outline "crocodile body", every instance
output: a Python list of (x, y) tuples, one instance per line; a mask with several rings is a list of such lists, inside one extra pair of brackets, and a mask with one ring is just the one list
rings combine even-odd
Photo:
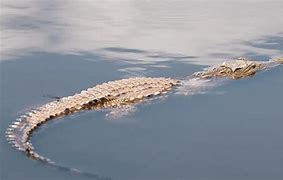
[(42, 124), (58, 117), (89, 109), (114, 108), (139, 102), (145, 99), (165, 93), (170, 90), (173, 86), (178, 84), (177, 80), (166, 78), (130, 78), (128, 79), (124, 79), (101, 84), (89, 89), (81, 91), (81, 92), (72, 96), (65, 97), (53, 102), (51, 102), (36, 109), (18, 118), (16, 122), (7, 130), (7, 138), (15, 147), (22, 151), (25, 151), (30, 158), (40, 159), (48, 162), (49, 160), (40, 156), (33, 151), (33, 147), (29, 140), (33, 131)]
[[(117, 108), (142, 102), (153, 97), (159, 96), (168, 92), (177, 86), (182, 86), (182, 80), (160, 77), (162, 78), (132, 78), (113, 81), (109, 82), (84, 90), (77, 94), (59, 99), (59, 100), (48, 103), (20, 117), (7, 129), (6, 134), (7, 140), (15, 147), (19, 150), (24, 152), (29, 158), (55, 165), (52, 161), (36, 153), (30, 141), (33, 132), (40, 126), (51, 120), (80, 111), (92, 109), (93, 110)], [(277, 61), (260, 62), (258, 61), (251, 61), (244, 59), (240, 59), (232, 61), (227, 61), (220, 65), (214, 66), (204, 71), (194, 73), (192, 78), (203, 79), (218, 77), (226, 77), (236, 79), (254, 75), (256, 72), (278, 64), (283, 63), (282, 59), (278, 58)]]

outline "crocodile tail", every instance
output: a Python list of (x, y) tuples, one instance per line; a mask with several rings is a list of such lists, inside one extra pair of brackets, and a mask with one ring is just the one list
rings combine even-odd
[(27, 155), (30, 159), (35, 160), (39, 162), (44, 163), (44, 164), (52, 167), (57, 169), (61, 171), (64, 171), (79, 175), (84, 176), (88, 178), (99, 180), (111, 180), (111, 178), (107, 177), (100, 176), (100, 175), (88, 172), (82, 171), (78, 169), (72, 168), (65, 166), (57, 164), (49, 159), (44, 157), (40, 155), (34, 151), (30, 150), (32, 149), (28, 149), (25, 151)]
[(33, 124), (29, 121), (30, 116), (26, 115), (22, 115), (20, 118), (7, 128), (6, 133), (6, 137), (8, 142), (14, 147), (18, 150), (23, 152), (31, 159), (42, 163), (59, 170), (69, 172), (75, 174), (84, 176), (92, 179), (103, 180), (109, 180), (112, 178), (104, 177), (94, 173), (86, 172), (73, 168), (68, 167), (61, 165), (55, 163), (49, 159), (42, 156), (35, 152), (30, 140), (32, 132), (36, 130), (38, 126), (47, 121), (40, 121), (39, 123)]

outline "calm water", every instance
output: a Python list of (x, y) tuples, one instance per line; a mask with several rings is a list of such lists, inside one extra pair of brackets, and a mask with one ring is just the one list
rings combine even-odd
[[(21, 1), (7, 0), (1, 3), (1, 62), (1, 100), (0, 139), (1, 149), (0, 179), (7, 180), (21, 179), (34, 180), (60, 179), (87, 180), (88, 177), (72, 174), (52, 168), (30, 160), (9, 146), (4, 137), (5, 128), (20, 115), (38, 106), (53, 100), (50, 96), (67, 96), (86, 88), (106, 81), (136, 76), (149, 76), (184, 77), (212, 64), (218, 63), (228, 58), (243, 56), (259, 60), (264, 60), (283, 55), (283, 40), (282, 1), (205, 1), (131, 0), (117, 1), (113, 0), (73, 1), (64, 0), (42, 1), (35, 0)], [(106, 112), (85, 112), (62, 118), (58, 121), (46, 124), (34, 135), (32, 142), (39, 153), (62, 165), (120, 180), (218, 180), (283, 179), (283, 96), (283, 68), (279, 67), (251, 78), (227, 83), (191, 96), (174, 95), (138, 106), (135, 112), (118, 119), (105, 119)]]

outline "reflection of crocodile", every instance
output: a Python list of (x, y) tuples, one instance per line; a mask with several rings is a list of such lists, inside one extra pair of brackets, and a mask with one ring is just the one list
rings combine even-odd
[[(56, 165), (51, 161), (35, 152), (30, 140), (32, 133), (40, 126), (50, 120), (84, 110), (93, 109), (95, 110), (107, 108), (118, 108), (141, 102), (156, 96), (159, 96), (171, 90), (175, 86), (182, 86), (182, 80), (178, 80), (169, 78), (130, 78), (104, 83), (82, 91), (79, 93), (72, 96), (64, 97), (56, 101), (48, 103), (20, 117), (7, 129), (6, 134), (7, 140), (15, 147), (19, 150), (24, 152), (30, 158), (44, 162), (48, 164), (74, 171), (79, 172), (78, 170), (63, 167)], [(258, 71), (281, 64), (283, 64), (283, 58), (278, 58), (273, 61), (264, 62), (254, 61), (250, 61), (242, 58), (237, 60), (227, 61), (220, 65), (211, 67), (204, 71), (195, 73), (192, 78), (199, 79), (203, 79), (225, 77), (236, 79), (254, 75)]]

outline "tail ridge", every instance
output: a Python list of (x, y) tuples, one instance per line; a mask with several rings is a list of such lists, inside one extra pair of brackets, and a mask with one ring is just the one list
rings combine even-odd
[(44, 164), (57, 169), (61, 171), (64, 171), (79, 175), (89, 178), (97, 180), (111, 180), (113, 179), (109, 177), (105, 177), (94, 173), (82, 171), (78, 169), (65, 166), (61, 165), (58, 164), (54, 162), (49, 159), (42, 156), (41, 156), (35, 152), (30, 149), (28, 149), (25, 151), (28, 157), (29, 158), (33, 160), (37, 161)]

